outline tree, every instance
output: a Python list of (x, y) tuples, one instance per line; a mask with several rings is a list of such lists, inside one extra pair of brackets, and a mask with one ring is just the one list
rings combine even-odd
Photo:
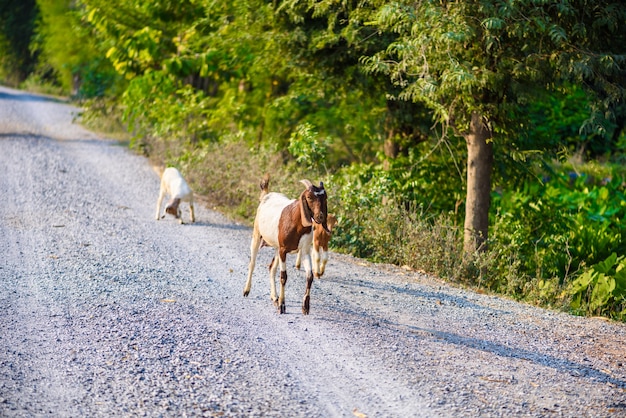
[(16, 84), (24, 80), (34, 67), (36, 60), (29, 48), (30, 43), (34, 33), (36, 19), (38, 14), (37, 6), (34, 0), (3, 0), (0, 4), (0, 77), (4, 71), (6, 78), (12, 81)]
[[(388, 74), (393, 82), (402, 88), (399, 99), (425, 103), (443, 124), (465, 139), (467, 146), (467, 185), (464, 244), (465, 254), (471, 254), (485, 249), (488, 236), (488, 217), (495, 141), (512, 143), (517, 136), (513, 134), (526, 126), (520, 105), (530, 100), (538, 89), (552, 90), (566, 80), (580, 85), (593, 93), (599, 110), (610, 112), (624, 97), (626, 30), (626, 11), (620, 1), (550, 0), (523, 0), (512, 2), (503, 0), (445, 1), (415, 1), (399, 0), (379, 6), (372, 23), (383, 31), (397, 34), (397, 39), (387, 49), (367, 58), (365, 62), (370, 71)], [(601, 125), (590, 116), (585, 126), (589, 129), (601, 131)]]
[(36, 28), (37, 36), (31, 44), (31, 48), (39, 53), (38, 73), (51, 73), (55, 80), (65, 91), (75, 96), (86, 98), (103, 96), (116, 80), (116, 76), (111, 66), (103, 55), (106, 51), (102, 50), (94, 38), (91, 29), (85, 20), (81, 18), (81, 9), (77, 2), (70, 0), (37, 0), (40, 12), (40, 17)]

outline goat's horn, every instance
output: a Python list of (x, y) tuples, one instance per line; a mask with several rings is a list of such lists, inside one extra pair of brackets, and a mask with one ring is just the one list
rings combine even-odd
[(302, 183), (308, 188), (312, 186), (312, 184), (309, 180), (305, 179), (304, 179), (300, 181), (302, 182), (300, 183)]
[(323, 183), (324, 182), (320, 181), (320, 185), (319, 188), (323, 189), (324, 187)]

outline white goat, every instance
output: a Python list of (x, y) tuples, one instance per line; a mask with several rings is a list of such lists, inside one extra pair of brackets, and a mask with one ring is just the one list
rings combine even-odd
[(179, 171), (173, 167), (169, 167), (164, 170), (161, 179), (159, 197), (158, 196), (155, 218), (158, 220), (163, 218), (166, 214), (161, 215), (161, 206), (163, 198), (168, 195), (170, 199), (165, 209), (165, 212), (174, 216), (178, 219), (181, 224), (184, 223), (181, 215), (180, 202), (189, 202), (190, 218), (191, 222), (195, 222), (193, 192)]
[[(254, 223), (253, 234), (250, 247), (251, 253), (247, 279), (243, 292), (243, 296), (248, 296), (252, 283), (252, 276), (255, 266), (257, 254), (261, 246), (266, 245), (275, 248), (275, 255), (270, 267), (270, 297), (280, 313), (285, 313), (285, 295), (284, 291), (287, 280), (286, 261), (286, 254), (302, 250), (307, 280), (306, 289), (301, 310), (306, 316), (309, 312), (310, 298), (310, 291), (313, 280), (313, 276), (310, 253), (310, 249), (313, 238), (312, 227), (314, 223), (323, 225), (327, 229), (326, 219), (327, 215), (327, 197), (323, 184), (317, 187), (307, 180), (300, 181), (307, 187), (297, 200), (292, 200), (280, 193), (268, 192), (268, 180), (266, 176), (261, 184), (261, 197)], [(277, 265), (280, 265), (280, 294), (276, 296), (275, 274)]]

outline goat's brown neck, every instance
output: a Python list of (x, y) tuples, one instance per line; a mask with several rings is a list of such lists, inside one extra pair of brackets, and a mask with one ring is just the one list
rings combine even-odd
[(278, 236), (279, 243), (288, 252), (294, 251), (298, 249), (299, 242), (303, 235), (312, 232), (312, 225), (309, 219), (308, 225), (303, 224), (304, 219), (302, 216), (303, 209), (300, 201), (296, 200), (284, 208), (279, 219)]

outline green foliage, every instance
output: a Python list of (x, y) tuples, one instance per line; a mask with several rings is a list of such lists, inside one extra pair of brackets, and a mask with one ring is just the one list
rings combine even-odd
[(597, 158), (618, 150), (617, 144), (611, 144), (608, 139), (608, 132), (612, 132), (615, 128), (609, 120), (597, 121), (603, 124), (602, 129), (586, 129), (582, 128), (589, 122), (592, 112), (592, 103), (587, 93), (580, 87), (564, 85), (561, 90), (550, 93), (544, 92), (536, 92), (537, 99), (524, 106), (528, 109), (531, 121), (527, 142), (528, 146), (554, 153), (561, 152), (565, 149), (586, 158)]
[(384, 198), (389, 192), (387, 179), (382, 170), (370, 164), (353, 164), (338, 171), (328, 182), (333, 191), (329, 193), (329, 208), (330, 212), (338, 210), (342, 213), (337, 213), (341, 232), (333, 236), (333, 244), (339, 248), (345, 248), (357, 256), (367, 258), (376, 255), (376, 248), (371, 240), (367, 239), (366, 233), (372, 228), (381, 226), (368, 224), (376, 218), (370, 216), (373, 208), (381, 207)]
[(24, 80), (34, 68), (36, 63), (36, 57), (31, 53), (30, 42), (34, 35), (38, 11), (36, 0), (3, 0), (0, 4), (0, 78), (13, 85), (17, 85)]
[(612, 253), (608, 258), (590, 267), (571, 283), (569, 290), (572, 297), (571, 307), (576, 311), (591, 315), (602, 315), (611, 316), (622, 320), (626, 318), (626, 258), (622, 255), (618, 257), (616, 253)]
[(433, 217), (414, 205), (406, 206), (393, 199), (394, 189), (388, 172), (370, 164), (353, 165), (337, 172), (326, 183), (329, 190), (329, 210), (338, 216), (339, 223), (330, 244), (335, 248), (350, 252), (355, 255), (376, 261), (396, 264), (437, 274), (441, 277), (459, 278), (462, 268), (461, 245), (459, 229), (451, 218), (444, 215)]
[(463, 220), (458, 216), (462, 212), (461, 208), (464, 203), (464, 193), (465, 167), (456, 159), (462, 159), (464, 154), (464, 144), (458, 141), (454, 142), (441, 138), (441, 139), (425, 142), (411, 148), (407, 153), (396, 158), (387, 160), (384, 172), (389, 183), (389, 193), (406, 206), (414, 206), (430, 213), (439, 213), (452, 214), (458, 222)]
[(122, 98), (124, 107), (123, 120), (135, 129), (135, 140), (141, 140), (148, 137), (165, 138), (176, 140), (196, 141), (201, 137), (209, 134), (204, 116), (205, 101), (201, 92), (197, 92), (190, 86), (179, 83), (175, 77), (167, 75), (161, 72), (150, 72), (143, 76), (134, 78), (130, 83)]
[(182, 30), (194, 20), (195, 16), (202, 16), (202, 9), (196, 2), (188, 1), (165, 1), (151, 0), (147, 1), (125, 0), (112, 1), (96, 0), (82, 0), (85, 7), (83, 14), (87, 21), (94, 26), (98, 35), (104, 39), (107, 50), (106, 55), (119, 73), (129, 78), (143, 74), (147, 71), (159, 69), (163, 66), (165, 60), (177, 53), (176, 37), (180, 36)]
[(115, 93), (114, 88), (119, 82), (120, 78), (104, 55), (104, 51), (100, 47), (86, 22), (82, 19), (80, 6), (75, 1), (37, 0), (40, 12), (36, 28), (36, 35), (30, 43), (30, 49), (36, 52), (38, 59), (37, 67), (30, 77), (34, 80), (40, 80), (41, 84), (57, 85), (63, 94), (70, 94), (79, 99), (102, 97), (106, 94)]
[(317, 133), (312, 125), (307, 123), (298, 126), (292, 134), (290, 138), (288, 149), (298, 163), (303, 164), (309, 169), (322, 167), (327, 153), (327, 147), (324, 140), (320, 141)]
[[(615, 1), (600, 1), (591, 6), (582, 0), (553, 2), (555, 7), (544, 7), (543, 2), (526, 1), (510, 2), (491, 1), (458, 3), (452, 8), (445, 2), (422, 2), (417, 5), (409, 1), (400, 1), (384, 4), (375, 11), (372, 24), (384, 31), (397, 34), (397, 38), (385, 49), (362, 59), (369, 71), (386, 74), (403, 90), (398, 96), (406, 100), (425, 102), (441, 121), (454, 121), (461, 131), (467, 123), (470, 113), (477, 110), (489, 120), (509, 132), (511, 126), (519, 126), (522, 113), (512, 112), (519, 103), (526, 103), (539, 86), (549, 90), (560, 85), (558, 79), (569, 79), (602, 92), (605, 103), (622, 101), (624, 91), (618, 69), (612, 63), (624, 62), (625, 35), (623, 29), (626, 13)], [(608, 17), (612, 11), (616, 13), (615, 17)]]
[[(613, 178), (610, 182), (602, 179), (592, 181), (586, 176), (576, 177), (572, 172), (572, 177), (564, 176), (548, 180), (545, 184), (526, 183), (523, 188), (494, 195), (494, 214), (492, 222), (496, 231), (491, 245), (496, 248), (514, 248), (520, 261), (519, 269), (537, 280), (550, 280), (557, 278), (561, 284), (568, 284), (579, 270), (603, 260), (613, 252), (626, 253), (626, 227), (623, 221), (626, 217), (626, 201), (622, 184), (623, 178)], [(506, 288), (509, 284), (499, 281), (493, 288)], [(519, 285), (515, 291), (523, 296), (525, 290)], [(495, 264), (494, 269), (506, 269)]]

